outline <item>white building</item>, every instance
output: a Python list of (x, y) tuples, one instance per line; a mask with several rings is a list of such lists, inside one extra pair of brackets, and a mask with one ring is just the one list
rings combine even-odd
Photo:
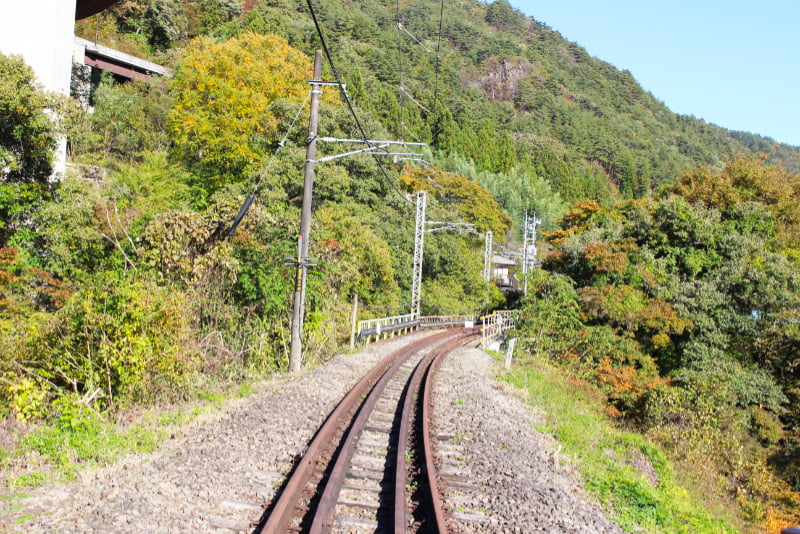
[[(73, 58), (74, 36), (74, 28), (76, 17), (85, 18), (110, 6), (116, 0), (0, 0), (0, 52), (7, 55), (21, 55), (27, 64), (32, 67), (39, 81), (47, 91), (69, 96)], [(66, 163), (66, 140), (63, 140), (58, 151), (55, 170), (56, 174), (63, 174)]]

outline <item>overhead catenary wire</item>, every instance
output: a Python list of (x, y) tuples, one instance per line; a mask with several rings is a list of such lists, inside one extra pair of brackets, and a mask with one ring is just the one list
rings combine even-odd
[(404, 32), (411, 37), (414, 41), (425, 49), (428, 53), (434, 53), (430, 49), (425, 46), (417, 37), (410, 32), (408, 30), (399, 19), (397, 25), (400, 30)]
[[(312, 0), (306, 0), (313, 21), (318, 35), (320, 39), (322, 48), (330, 66), (334, 79), (339, 86), (344, 99), (362, 137), (362, 141), (374, 147), (369, 141), (363, 124), (355, 111), (353, 104), (349, 96), (343, 87), (340, 76), (334, 62), (318, 19), (313, 5)], [(414, 204), (392, 181), (383, 165), (377, 155), (373, 155), (377, 165), (386, 184), (392, 188), (407, 204), (413, 206)]]
[(226, 238), (231, 237), (235, 232), (238, 226), (250, 207), (264, 179), (268, 174), (271, 167), (278, 154), (284, 146), (290, 134), (306, 106), (311, 95), (309, 91), (305, 100), (298, 110), (293, 120), (283, 137), (279, 142), (266, 167), (262, 169), (258, 180), (254, 187), (252, 193), (247, 196), (232, 224), (226, 233)]
[(437, 42), (436, 56), (435, 77), (434, 90), (433, 113), (434, 129), (438, 118), (437, 105), (438, 101), (439, 81), (440, 61), (441, 57), (440, 53), (443, 24), (444, 0), (441, 0), (440, 7), (440, 15), (439, 28)]

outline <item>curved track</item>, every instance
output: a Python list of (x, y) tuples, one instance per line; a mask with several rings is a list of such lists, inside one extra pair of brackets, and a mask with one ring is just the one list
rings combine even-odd
[(431, 398), (433, 376), (442, 357), (479, 336), (476, 330), (450, 329), (411, 344), (388, 356), (359, 381), (334, 410), (317, 433), (275, 502), (255, 532), (271, 533), (410, 532), (446, 533), (440, 495), (437, 487), (435, 462), (430, 450)]

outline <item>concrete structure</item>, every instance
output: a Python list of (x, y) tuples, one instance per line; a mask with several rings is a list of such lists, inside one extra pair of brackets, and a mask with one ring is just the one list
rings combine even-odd
[(153, 74), (164, 76), (170, 74), (167, 68), (154, 63), (75, 36), (73, 60), (75, 64), (82, 64), (103, 70), (107, 70), (120, 77), (132, 80), (138, 80), (149, 79)]
[(61, 94), (69, 94), (71, 73), (76, 5), (74, 1), (54, 0), (34, 0), (32, 1), (6, 1), (0, 8), (0, 51), (6, 55), (15, 54), (21, 55), (27, 64), (32, 67), (40, 82), (47, 90)]
[[(115, 0), (12, 0), (3, 0), (0, 10), (0, 52), (7, 55), (21, 55), (27, 64), (31, 66), (40, 82), (46, 90), (68, 96), (70, 89), (74, 40), (74, 27), (77, 14), (82, 18), (92, 15), (110, 6)], [(63, 140), (58, 151), (55, 171), (57, 175), (64, 173), (66, 162), (66, 141)]]

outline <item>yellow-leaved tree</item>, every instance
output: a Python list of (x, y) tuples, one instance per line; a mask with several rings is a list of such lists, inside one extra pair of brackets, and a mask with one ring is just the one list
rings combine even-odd
[(195, 39), (186, 49), (170, 84), (174, 99), (168, 126), (173, 145), (172, 156), (181, 160), (199, 178), (203, 179), (209, 189), (215, 189), (227, 182), (240, 180), (248, 175), (280, 138), (280, 120), (271, 107), (278, 100), (296, 101), (299, 105), (308, 90), (307, 80), (312, 76), (311, 59), (292, 47), (280, 36), (245, 33), (238, 37), (219, 43), (207, 38)]
[(500, 206), (487, 190), (465, 177), (436, 168), (429, 168), (423, 169), (406, 166), (400, 176), (400, 182), (408, 189), (412, 191), (426, 190), (432, 192), (440, 202), (450, 207), (466, 222), (475, 224), (478, 232), (492, 231), (497, 241), (505, 242), (507, 231), (511, 228), (512, 220), (507, 214), (503, 212)]

